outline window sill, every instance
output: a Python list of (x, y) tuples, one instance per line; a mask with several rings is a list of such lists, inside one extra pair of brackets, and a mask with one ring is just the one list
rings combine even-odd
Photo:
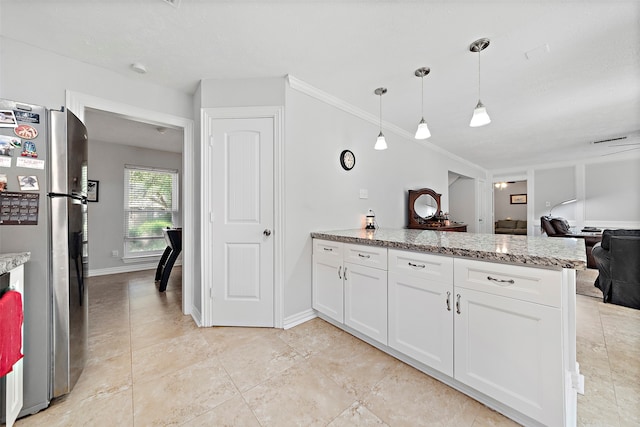
[(123, 257), (122, 260), (124, 264), (132, 263), (147, 262), (151, 261), (158, 262), (163, 254), (153, 254), (151, 255), (145, 255), (133, 256)]

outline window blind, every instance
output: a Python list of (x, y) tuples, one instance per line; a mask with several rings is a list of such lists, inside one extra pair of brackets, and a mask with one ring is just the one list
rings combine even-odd
[(177, 171), (125, 165), (124, 214), (125, 218), (124, 235), (125, 246), (124, 257), (134, 257), (161, 253), (166, 246), (162, 232), (164, 228), (173, 226), (173, 216), (178, 210), (178, 175)]

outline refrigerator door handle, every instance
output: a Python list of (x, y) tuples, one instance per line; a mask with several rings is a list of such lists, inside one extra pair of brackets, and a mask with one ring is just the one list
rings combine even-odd
[(86, 196), (81, 194), (75, 193), (70, 194), (50, 192), (46, 195), (51, 198), (60, 197), (67, 197), (76, 200), (80, 201), (83, 204), (87, 204), (87, 198)]

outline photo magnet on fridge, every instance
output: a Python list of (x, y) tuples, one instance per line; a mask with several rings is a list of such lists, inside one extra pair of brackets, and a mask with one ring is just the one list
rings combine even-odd
[(0, 110), (0, 127), (8, 127), (15, 128), (17, 125), (17, 121), (14, 113), (13, 110)]
[(15, 118), (16, 116), (17, 121), (22, 122), (38, 124), (40, 123), (40, 115), (36, 113), (29, 112), (23, 111), (18, 111), (14, 110)]

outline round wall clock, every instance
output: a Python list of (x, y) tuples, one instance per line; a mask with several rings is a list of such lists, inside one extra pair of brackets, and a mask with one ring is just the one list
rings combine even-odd
[(349, 150), (344, 150), (340, 155), (340, 163), (344, 170), (351, 170), (355, 165), (355, 155)]

